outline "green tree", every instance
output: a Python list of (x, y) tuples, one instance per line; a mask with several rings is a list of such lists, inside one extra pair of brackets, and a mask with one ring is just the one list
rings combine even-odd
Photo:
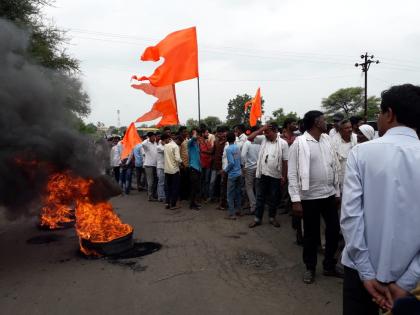
[(54, 83), (59, 84), (65, 84), (67, 93), (65, 105), (76, 115), (86, 117), (90, 112), (90, 101), (88, 96), (84, 91), (81, 83), (78, 77), (79, 71), (79, 63), (77, 59), (73, 58), (66, 53), (65, 44), (66, 42), (65, 33), (53, 25), (47, 25), (41, 11), (43, 7), (51, 5), (54, 1), (46, 0), (4, 0), (0, 2), (0, 17), (10, 20), (19, 26), (29, 31), (30, 35), (29, 42), (30, 44), (26, 52), (22, 52), (44, 67), (55, 71), (56, 78)]
[(203, 119), (202, 118), (202, 123), (206, 124), (208, 128), (209, 128), (213, 131), (218, 126), (222, 124), (222, 122), (218, 117), (214, 116), (209, 116)]
[(292, 111), (286, 114), (283, 108), (280, 108), (272, 112), (274, 118), (270, 120), (276, 122), (279, 126), (283, 126), (285, 119), (290, 118), (292, 118), (296, 120), (296, 121), (300, 119), (297, 113)]
[(188, 119), (187, 119), (186, 123), (186, 127), (190, 128), (195, 127), (199, 126), (198, 125), (198, 120), (192, 119), (194, 118), (190, 118)]
[[(245, 112), (244, 108), (244, 104), (249, 101), (253, 98), (247, 94), (241, 95), (236, 95), (236, 97), (230, 100), (229, 99), (228, 108), (227, 123), (230, 127), (241, 123), (248, 124), (249, 118), (250, 107), (249, 106)], [(264, 114), (264, 100), (262, 97), (261, 101), (262, 105), (262, 111)]]
[[(354, 115), (360, 115), (364, 116), (364, 89), (361, 87), (352, 87), (340, 89), (335, 92), (326, 98), (322, 99), (322, 106), (325, 110), (325, 113), (329, 115), (339, 112), (343, 113), (347, 117)], [(374, 118), (378, 111), (380, 99), (374, 96), (370, 96), (368, 99), (368, 119)]]

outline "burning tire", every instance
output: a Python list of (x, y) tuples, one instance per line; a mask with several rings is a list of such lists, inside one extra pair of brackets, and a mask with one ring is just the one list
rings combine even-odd
[(90, 252), (92, 251), (95, 252), (101, 256), (110, 256), (119, 254), (128, 251), (133, 248), (134, 244), (133, 236), (133, 232), (119, 238), (106, 242), (92, 242), (88, 240), (82, 238), (80, 241), (82, 247), (86, 250)]

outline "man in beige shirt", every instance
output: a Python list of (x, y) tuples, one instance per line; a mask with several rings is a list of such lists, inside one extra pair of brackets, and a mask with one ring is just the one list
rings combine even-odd
[(180, 154), (182, 161), (180, 168), (180, 187), (183, 187), (180, 190), (180, 200), (189, 200), (190, 185), (190, 181), (189, 164), (188, 147), (189, 133), (186, 126), (181, 126), (179, 129), (179, 135), (182, 136), (183, 140), (180, 146)]
[(180, 170), (179, 166), (182, 162), (180, 155), (180, 151), (178, 145), (171, 139), (169, 135), (163, 133), (161, 140), (164, 145), (164, 162), (165, 182), (166, 208), (172, 210), (177, 209), (176, 203), (178, 199), (178, 195), (180, 182)]

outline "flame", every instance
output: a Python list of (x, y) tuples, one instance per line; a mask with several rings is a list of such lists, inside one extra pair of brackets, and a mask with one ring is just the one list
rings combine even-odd
[[(82, 239), (95, 243), (109, 242), (113, 240), (124, 236), (132, 232), (133, 228), (130, 225), (122, 223), (120, 219), (114, 212), (112, 206), (109, 202), (101, 202), (95, 203), (90, 200), (89, 195), (89, 189), (94, 180), (86, 179), (74, 175), (70, 172), (60, 172), (50, 176), (47, 186), (47, 193), (44, 199), (44, 205), (41, 216), (41, 224), (53, 228), (60, 227), (63, 222), (71, 222), (73, 214), (76, 219), (76, 231), (79, 237), (80, 250), (86, 255), (92, 255), (99, 256), (99, 254), (82, 246)], [(75, 212), (72, 211), (74, 206)]]
[(74, 202), (74, 197), (77, 193), (78, 189), (70, 173), (68, 172), (61, 173), (56, 173), (50, 176), (46, 190), (46, 194), (43, 199), (43, 203), (44, 205), (41, 210), (40, 223), (41, 227), (46, 227), (50, 229), (57, 229), (62, 228), (64, 223), (69, 223), (74, 221), (74, 207), (72, 206)]

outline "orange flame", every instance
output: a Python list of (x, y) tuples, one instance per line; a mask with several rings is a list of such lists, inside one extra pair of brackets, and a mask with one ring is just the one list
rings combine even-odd
[(75, 176), (69, 172), (55, 173), (50, 178), (47, 187), (47, 194), (44, 200), (45, 205), (42, 209), (41, 219), (41, 223), (52, 228), (59, 227), (61, 223), (70, 221), (73, 214), (70, 206), (75, 206), (76, 227), (76, 231), (79, 237), (80, 250), (86, 255), (92, 255), (99, 256), (95, 251), (84, 248), (81, 243), (81, 239), (89, 240), (90, 242), (97, 243), (108, 242), (131, 233), (133, 229), (130, 225), (122, 223), (120, 219), (114, 212), (112, 206), (109, 202), (105, 202), (93, 203), (89, 197), (89, 189), (94, 180), (89, 179), (85, 179)]
[(72, 207), (74, 202), (74, 195), (77, 194), (77, 186), (75, 186), (74, 180), (68, 172), (56, 173), (50, 176), (46, 190), (46, 194), (43, 199), (44, 205), (41, 210), (40, 225), (51, 229), (58, 229), (63, 227), (63, 224), (74, 221), (74, 207)]

